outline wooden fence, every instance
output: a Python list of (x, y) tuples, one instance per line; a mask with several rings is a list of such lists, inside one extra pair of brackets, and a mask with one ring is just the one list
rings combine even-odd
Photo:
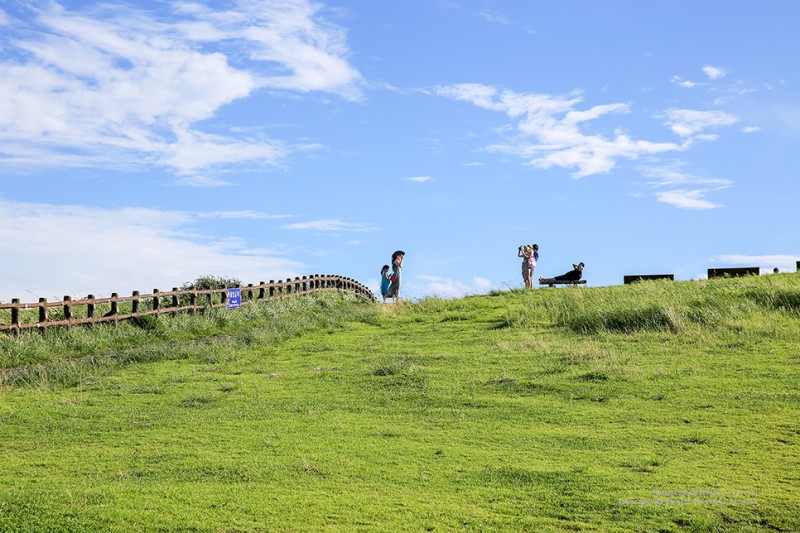
[[(142, 294), (134, 290), (131, 296), (119, 296), (117, 292), (106, 298), (96, 298), (91, 294), (84, 299), (74, 300), (69, 296), (64, 296), (63, 300), (48, 302), (46, 298), (40, 298), (37, 303), (21, 303), (19, 299), (13, 299), (11, 303), (0, 303), (0, 332), (11, 332), (18, 334), (25, 329), (37, 329), (43, 332), (50, 327), (70, 327), (74, 325), (116, 322), (142, 316), (187, 312), (192, 313), (209, 308), (228, 307), (228, 289), (184, 290), (174, 288), (169, 292), (161, 292), (155, 288), (151, 294)], [(332, 275), (313, 275), (278, 281), (262, 282), (258, 285), (251, 284), (240, 288), (242, 305), (292, 296), (306, 295), (314, 292), (335, 290), (355, 293), (372, 301), (377, 300), (369, 288), (350, 278)]]

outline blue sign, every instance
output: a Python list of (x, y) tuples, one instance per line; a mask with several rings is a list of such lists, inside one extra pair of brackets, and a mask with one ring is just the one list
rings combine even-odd
[(228, 288), (227, 291), (227, 308), (232, 309), (241, 307), (241, 288)]

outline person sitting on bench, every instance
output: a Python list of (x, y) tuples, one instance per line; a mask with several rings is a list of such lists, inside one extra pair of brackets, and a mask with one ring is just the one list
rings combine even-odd
[(579, 262), (578, 264), (573, 264), (573, 270), (559, 276), (552, 278), (546, 278), (540, 277), (539, 280), (540, 284), (547, 284), (551, 280), (557, 282), (576, 282), (581, 280), (584, 267), (585, 266), (583, 262)]

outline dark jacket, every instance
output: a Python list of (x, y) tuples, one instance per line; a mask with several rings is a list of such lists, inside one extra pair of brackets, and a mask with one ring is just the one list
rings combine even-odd
[(576, 268), (562, 275), (556, 277), (553, 279), (560, 281), (579, 281), (582, 277), (582, 269)]

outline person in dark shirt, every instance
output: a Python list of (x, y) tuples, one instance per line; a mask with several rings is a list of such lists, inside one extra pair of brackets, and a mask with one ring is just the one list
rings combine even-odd
[[(553, 278), (549, 278), (554, 281), (578, 281), (582, 278), (582, 274), (585, 264), (581, 262), (577, 264), (573, 264), (573, 270), (559, 276)], [(548, 282), (548, 278), (539, 277), (540, 284), (545, 284)]]

